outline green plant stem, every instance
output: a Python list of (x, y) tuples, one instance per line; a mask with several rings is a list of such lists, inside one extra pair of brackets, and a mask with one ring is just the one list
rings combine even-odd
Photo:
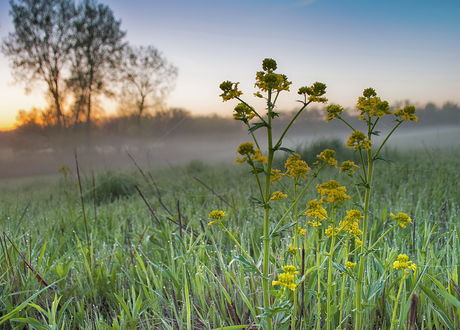
[[(272, 128), (271, 126), (272, 122), (271, 113), (273, 105), (271, 103), (271, 99), (272, 93), (269, 89), (267, 102), (268, 108), (268, 119), (267, 134), (268, 156), (266, 171), (265, 193), (264, 204), (263, 238), (263, 280), (262, 278), (264, 308), (266, 311), (270, 309), (270, 280), (269, 276), (270, 272), (269, 264), (270, 258), (270, 210), (269, 203), (271, 187), (271, 172), (274, 152), (273, 147)], [(271, 316), (267, 316), (266, 321), (266, 326), (267, 330), (272, 330), (272, 321)]]
[[(298, 235), (299, 225), (298, 206), (296, 202), (293, 209), (295, 222), (296, 223), (295, 227), (294, 238), (294, 246), (296, 249), (296, 253), (293, 258), (294, 260), (298, 259), (297, 254), (299, 250), (298, 245)], [(296, 329), (297, 314), (298, 306), (298, 294), (296, 289), (293, 293), (294, 297), (293, 306), (291, 316), (291, 329), (294, 330)], [(297, 195), (297, 188), (298, 184), (297, 182), (297, 178), (295, 178), (294, 181), (294, 197), (298, 196)], [(296, 265), (295, 261), (293, 264)]]
[(250, 108), (263, 123), (267, 123), (263, 117), (261, 116), (260, 115), (255, 109), (246, 102), (241, 99), (242, 98), (237, 97), (236, 99)]
[(395, 326), (398, 322), (396, 318), (397, 311), (400, 297), (404, 283), (405, 278), (405, 274), (404, 273), (401, 279), (395, 303), (393, 309), (391, 323), (390, 330), (396, 329), (395, 328)]
[(293, 291), (294, 298), (292, 311), (291, 316), (291, 330), (295, 330), (297, 329), (296, 325), (297, 321), (297, 306), (298, 304), (297, 289)]
[[(333, 301), (332, 292), (332, 283), (333, 261), (333, 256), (335, 248), (335, 242), (336, 236), (334, 233), (331, 238), (330, 251), (329, 249), (328, 263), (327, 286), (327, 304), (326, 308), (327, 312), (326, 329), (331, 330), (332, 328), (332, 315), (333, 317), (332, 306)], [(333, 208), (331, 213), (332, 223), (332, 227), (335, 228), (335, 208)]]
[[(364, 275), (364, 271), (366, 256), (363, 252), (366, 246), (367, 248), (367, 232), (369, 213), (369, 205), (371, 193), (373, 172), (373, 159), (371, 150), (367, 150), (367, 159), (368, 165), (367, 169), (366, 186), (364, 201), (363, 235), (362, 244), (360, 250), (360, 255), (358, 273), (358, 280), (356, 281), (355, 312), (355, 329), (360, 330), (362, 327), (362, 301), (361, 303), (363, 281)], [(370, 139), (370, 130), (367, 135)]]
[(256, 137), (254, 133), (255, 132), (249, 131), (250, 128), (250, 126), (248, 122), (245, 122), (247, 127), (248, 127), (248, 131), (250, 132), (251, 137), (252, 137), (254, 142), (259, 150), (260, 149), (261, 149)]
[(395, 125), (395, 126), (386, 137), (382, 143), (373, 157), (374, 159), (378, 157), (383, 147), (391, 136), (400, 125), (401, 125), (402, 121), (398, 121), (397, 125)]
[[(294, 219), (295, 223), (294, 240), (294, 246), (297, 250), (298, 246), (298, 232), (299, 226), (298, 207), (298, 203), (295, 203), (293, 207)], [(296, 199), (297, 193), (297, 178), (295, 178), (294, 181), (294, 199)]]
[(259, 190), (260, 196), (261, 194), (261, 199), (264, 200), (265, 198), (264, 192), (262, 186), (259, 176), (256, 170), (256, 168), (252, 160), (249, 160), (249, 163), (252, 168), (254, 172), (254, 177), (255, 175), (256, 180)]
[(234, 236), (228, 229), (226, 226), (221, 223), (220, 222), (221, 227), (225, 230), (227, 234), (234, 242), (241, 251), (249, 261), (253, 261), (253, 259), (246, 251), (241, 245), (237, 239)]
[(371, 132), (375, 131), (374, 130), (374, 129), (379, 121), (380, 117), (378, 117), (373, 124), (371, 128)]
[(304, 104), (297, 112), (293, 117), (289, 123), (283, 131), (280, 137), (275, 145), (277, 147), (281, 146), (282, 141), (284, 137), (287, 133), (290, 128), (295, 121), (300, 115), (303, 111), (311, 102), (310, 100), (309, 102), (305, 103)]
[(398, 226), (397, 224), (395, 225), (394, 225), (385, 231), (368, 249), (369, 251), (373, 249), (385, 236)]
[[(340, 296), (339, 309), (339, 318), (341, 322), (344, 316), (343, 314), (343, 310), (345, 298), (345, 291), (346, 278), (345, 274), (342, 275), (341, 286)], [(344, 250), (344, 254), (343, 263), (345, 264), (348, 260), (348, 250), (349, 240), (347, 239), (345, 243)]]
[(354, 132), (355, 130), (355, 128), (345, 120), (339, 115), (337, 118), (343, 122)]
[(317, 290), (316, 295), (317, 299), (316, 304), (317, 304), (316, 315), (317, 320), (316, 321), (316, 328), (317, 330), (321, 329), (321, 265), (320, 252), (319, 229), (315, 227), (316, 237), (316, 256), (317, 278)]

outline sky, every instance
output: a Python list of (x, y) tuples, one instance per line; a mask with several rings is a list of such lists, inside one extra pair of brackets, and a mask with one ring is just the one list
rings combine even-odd
[[(224, 80), (239, 81), (248, 102), (253, 100), (255, 72), (259, 70), (263, 58), (269, 57), (278, 60), (278, 72), (286, 74), (293, 83), (292, 93), (280, 97), (279, 107), (288, 110), (296, 108), (296, 88), (318, 81), (328, 84), (327, 95), (330, 101), (351, 107), (364, 88), (374, 87), (381, 97), (391, 102), (408, 100), (421, 105), (430, 101), (441, 104), (447, 101), (460, 103), (460, 0), (450, 0), (265, 0), (99, 0), (111, 7), (116, 17), (122, 20), (122, 27), (127, 33), (127, 41), (134, 45), (154, 45), (180, 71), (175, 87), (168, 99), (168, 106), (185, 108), (195, 114), (215, 113), (229, 117), (235, 104), (221, 101), (218, 85)], [(25, 82), (14, 82), (7, 58), (0, 53), (0, 129), (12, 127), (18, 110), (45, 106), (44, 87), (37, 83), (29, 93), (25, 93)], [(0, 0), (0, 38), (4, 39), (13, 30), (7, 0)], [(115, 107), (108, 105), (107, 113), (113, 112)]]

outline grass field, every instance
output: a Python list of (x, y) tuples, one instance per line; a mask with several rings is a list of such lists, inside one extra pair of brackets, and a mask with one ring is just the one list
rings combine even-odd
[[(209, 165), (198, 160), (182, 167), (130, 173), (102, 173), (94, 177), (89, 173), (82, 173), (83, 196), (79, 192), (75, 168), (63, 172), (54, 180), (42, 179), (8, 182), (0, 193), (0, 223), (2, 230), (0, 256), (0, 328), (23, 328), (25, 323), (36, 329), (67, 329), (71, 328), (116, 329), (148, 328), (169, 329), (258, 328), (262, 296), (258, 271), (245, 257), (221, 228), (207, 225), (209, 210), (222, 209), (227, 211), (226, 226), (255, 260), (255, 266), (260, 265), (261, 210), (253, 205), (250, 196), (255, 196), (257, 187), (247, 169), (236, 165)], [(426, 151), (391, 151), (392, 162), (378, 161), (370, 214), (370, 235), (377, 238), (390, 224), (389, 212), (405, 211), (412, 216), (414, 224), (404, 230), (393, 231), (384, 238), (378, 248), (370, 251), (365, 273), (367, 285), (363, 290), (365, 305), (363, 319), (368, 328), (388, 328), (401, 275), (390, 267), (398, 254), (405, 253), (418, 265), (417, 274), (406, 278), (400, 297), (399, 326), (405, 329), (411, 312), (416, 329), (458, 329), (460, 325), (459, 250), (460, 152), (440, 149), (427, 156)], [(317, 280), (314, 248), (308, 245), (315, 231), (308, 230), (302, 255), (305, 275), (301, 290), (297, 290), (300, 306), (298, 326), (303, 329), (314, 328)], [(336, 252), (334, 284), (339, 296), (345, 297), (340, 328), (350, 328), (354, 274), (340, 265), (343, 251)], [(272, 240), (275, 255), (270, 262), (277, 269), (301, 256), (289, 253), (292, 232), (288, 216)], [(274, 305), (279, 309), (273, 316), (278, 329), (288, 328), (288, 306), (277, 303), (277, 293), (273, 292)], [(318, 184), (325, 178), (337, 177), (353, 191), (353, 185), (333, 168), (316, 178)], [(273, 211), (273, 218), (279, 217), (288, 206), (288, 202), (279, 201), (278, 208)], [(326, 240), (323, 236), (321, 254), (327, 260)], [(300, 205), (315, 197), (312, 188)], [(315, 150), (308, 149), (303, 151), (307, 160)], [(302, 214), (300, 222), (305, 223), (306, 217)], [(338, 152), (338, 159), (347, 155)], [(346, 202), (351, 206), (357, 199)]]

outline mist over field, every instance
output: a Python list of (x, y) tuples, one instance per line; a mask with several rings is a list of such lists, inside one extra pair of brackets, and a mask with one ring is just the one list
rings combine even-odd
[[(133, 127), (131, 131), (112, 132), (108, 130), (95, 130), (88, 135), (85, 131), (69, 132), (58, 134), (44, 131), (34, 133), (23, 131), (0, 133), (0, 178), (26, 177), (36, 175), (57, 174), (62, 166), (75, 167), (75, 151), (76, 151), (82, 167), (89, 171), (135, 169), (130, 155), (140, 164), (149, 168), (161, 168), (185, 164), (195, 161), (212, 164), (223, 162), (231, 163), (237, 155), (236, 148), (242, 142), (249, 141), (250, 137), (246, 131), (230, 119), (212, 117), (199, 119), (191, 117), (177, 123), (170, 123), (168, 128), (159, 134), (153, 134), (144, 128)], [(414, 149), (432, 153), (439, 149), (451, 149), (458, 148), (460, 144), (460, 124), (454, 122), (450, 123), (416, 123), (399, 130), (388, 145), (388, 148), (402, 150)], [(295, 150), (309, 145), (317, 141), (339, 139), (344, 145), (349, 133), (341, 123), (329, 123), (316, 119), (309, 123), (308, 115), (305, 120), (292, 126), (292, 134), (285, 139), (285, 146)], [(285, 123), (279, 123), (275, 130), (279, 134)], [(384, 137), (386, 131), (381, 131)], [(386, 126), (390, 127), (390, 121)]]

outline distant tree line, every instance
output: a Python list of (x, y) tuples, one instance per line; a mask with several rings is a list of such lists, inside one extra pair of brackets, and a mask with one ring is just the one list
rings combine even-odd
[[(103, 135), (136, 136), (141, 137), (164, 138), (168, 137), (208, 135), (217, 134), (224, 136), (239, 134), (245, 131), (240, 129), (238, 124), (230, 117), (220, 116), (216, 114), (195, 116), (185, 109), (177, 108), (167, 108), (142, 115), (142, 122), (138, 121), (139, 116), (123, 115), (101, 118), (96, 125), (98, 134)], [(420, 120), (407, 128), (415, 128), (433, 126), (460, 125), (460, 105), (448, 102), (441, 106), (431, 103), (417, 107), (417, 115)], [(326, 122), (326, 109), (317, 107), (309, 109), (300, 116), (298, 121), (292, 128), (293, 134), (322, 134), (330, 132), (340, 132), (346, 128), (338, 122)], [(32, 134), (52, 137), (55, 131), (52, 127), (42, 124), (50, 121), (45, 116), (53, 117), (51, 113), (38, 110), (33, 108), (30, 112), (20, 111), (18, 115), (18, 121), (17, 133)], [(292, 114), (288, 111), (280, 111), (278, 125), (273, 128), (275, 132), (283, 128), (289, 121)], [(358, 129), (363, 123), (357, 117), (352, 115), (352, 111), (346, 111), (343, 116)], [(389, 116), (382, 119), (382, 123), (386, 123), (389, 127), (393, 118)]]
[(20, 111), (18, 117), (18, 125), (26, 127), (36, 126), (61, 128), (70, 127), (91, 127), (101, 111), (101, 98), (117, 96), (123, 115), (134, 116), (137, 122), (154, 109), (159, 109), (172, 87), (177, 74), (177, 69), (167, 61), (154, 46), (129, 46), (125, 39), (126, 33), (121, 27), (121, 21), (115, 17), (110, 7), (95, 0), (10, 0), (10, 11), (14, 29), (2, 43), (2, 52), (9, 58), (16, 80), (26, 83), (26, 88), (31, 89), (34, 83), (40, 83), (46, 85), (47, 108), (42, 110)]

